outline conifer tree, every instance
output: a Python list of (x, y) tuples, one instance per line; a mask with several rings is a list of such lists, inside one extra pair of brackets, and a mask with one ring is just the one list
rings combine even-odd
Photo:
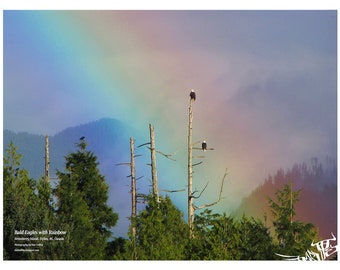
[(273, 223), (277, 240), (277, 253), (284, 255), (303, 256), (308, 249), (310, 249), (312, 242), (317, 240), (318, 232), (313, 223), (306, 224), (302, 222), (293, 220), (296, 214), (295, 209), (295, 204), (299, 201), (299, 197), (302, 190), (293, 191), (291, 182), (291, 185), (285, 184), (282, 190), (278, 190), (275, 192), (276, 196), (276, 201), (270, 198), (269, 197), (269, 202), (274, 218)]
[(22, 155), (17, 154), (17, 147), (11, 142), (4, 157), (3, 178), (3, 192), (4, 196), (3, 201), (4, 205), (3, 210), (3, 226), (4, 248), (4, 259), (29, 259), (30, 254), (15, 252), (14, 237), (15, 230), (20, 230), (27, 219), (29, 212), (22, 198), (27, 198), (33, 195), (30, 189), (32, 184), (28, 176), (28, 172), (19, 168)]
[(181, 260), (185, 259), (185, 251), (188, 239), (188, 227), (183, 218), (183, 213), (178, 210), (173, 204), (168, 196), (164, 198), (160, 196), (158, 203), (157, 198), (151, 194), (147, 199), (147, 204), (145, 209), (138, 216), (136, 220), (136, 234), (137, 260)]
[(191, 239), (190, 248), (188, 254), (188, 259), (195, 260), (260, 260), (273, 259), (274, 255), (272, 241), (269, 231), (261, 222), (254, 219), (243, 216), (240, 220), (236, 220), (232, 217), (225, 214), (212, 213), (211, 209), (207, 209), (195, 217), (195, 238)]
[[(39, 248), (39, 252), (25, 252), (15, 251), (15, 231), (30, 230), (35, 231), (47, 229), (47, 226), (53, 222), (53, 211), (50, 204), (51, 194), (51, 189), (48, 187), (43, 187), (40, 181), (38, 184), (35, 180), (30, 178), (27, 170), (20, 168), (22, 155), (17, 153), (17, 147), (11, 142), (4, 157), (3, 178), (4, 209), (3, 216), (4, 222), (3, 226), (4, 234), (4, 258), (9, 260), (50, 259), (47, 251), (49, 243), (45, 243), (44, 248)], [(27, 242), (20, 242), (23, 244)]]
[(60, 227), (67, 231), (66, 239), (63, 243), (63, 248), (60, 255), (62, 259), (73, 259), (77, 260), (84, 259), (103, 259), (105, 255), (105, 250), (108, 238), (111, 236), (110, 228), (115, 225), (118, 219), (118, 215), (107, 205), (108, 195), (108, 187), (103, 176), (99, 173), (97, 158), (94, 154), (86, 149), (87, 143), (82, 139), (78, 146), (79, 150), (66, 156), (66, 172), (57, 172), (60, 182), (56, 190), (56, 194), (58, 201), (57, 206), (58, 222)]

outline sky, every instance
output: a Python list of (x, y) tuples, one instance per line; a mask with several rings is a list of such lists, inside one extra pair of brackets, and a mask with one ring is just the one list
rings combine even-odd
[[(191, 89), (195, 89), (198, 98), (193, 105), (193, 142), (205, 140), (215, 150), (204, 153), (203, 164), (194, 168), (194, 189), (200, 190), (209, 182), (207, 189), (198, 203), (209, 203), (217, 199), (221, 180), (227, 167), (228, 173), (223, 192), (223, 202), (217, 206), (219, 210), (230, 211), (236, 207), (242, 198), (276, 170), (290, 168), (294, 163), (309, 162), (313, 156), (323, 160), (326, 156), (337, 157), (337, 12), (333, 10), (288, 11), (205, 10), (55, 11), (14, 11), (4, 10), (3, 18), (3, 127), (10, 130), (53, 135), (68, 127), (86, 123), (105, 117), (115, 118), (141, 132), (130, 136), (143, 137), (148, 131), (148, 124), (152, 123), (155, 127), (157, 148), (164, 153), (176, 152), (176, 162), (170, 165), (168, 160), (159, 158), (161, 188), (180, 189), (186, 186), (186, 153), (189, 95)], [(180, 195), (173, 194), (174, 201), (180, 201)]]

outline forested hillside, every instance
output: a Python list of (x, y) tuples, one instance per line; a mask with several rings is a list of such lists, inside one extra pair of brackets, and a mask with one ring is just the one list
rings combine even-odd
[[(275, 176), (266, 180), (245, 202), (258, 199), (267, 201), (266, 212), (258, 211), (253, 207), (254, 214), (244, 212), (240, 218), (224, 213), (215, 213), (208, 208), (196, 215), (191, 230), (186, 222), (182, 211), (173, 204), (170, 197), (156, 196), (152, 193), (139, 197), (139, 202), (145, 206), (138, 211), (136, 216), (129, 220), (129, 233), (124, 237), (112, 237), (111, 229), (115, 227), (119, 218), (123, 218), (112, 206), (108, 205), (108, 187), (106, 179), (100, 172), (98, 159), (94, 152), (88, 150), (86, 140), (82, 137), (75, 142), (77, 150), (71, 152), (64, 157), (64, 168), (55, 172), (59, 180), (53, 189), (46, 178), (32, 179), (29, 172), (20, 164), (23, 157), (18, 148), (12, 143), (5, 149), (4, 161), (4, 258), (8, 260), (153, 260), (279, 260), (284, 258), (279, 254), (304, 258), (309, 250), (313, 253), (306, 259), (316, 259), (319, 250), (311, 248), (311, 243), (324, 239), (318, 234), (320, 227), (309, 220), (304, 221), (297, 215), (302, 208), (297, 206), (304, 198), (304, 190), (297, 187), (309, 179), (311, 183), (323, 178), (326, 184), (322, 190), (315, 189), (313, 195), (327, 193), (329, 202), (335, 199), (327, 186), (332, 184), (332, 180), (327, 177), (334, 177), (335, 171), (325, 170), (315, 159), (311, 171), (304, 165), (296, 166), (290, 171), (279, 170)], [(335, 258), (334, 252), (329, 254), (329, 259)], [(260, 195), (262, 190), (266, 190), (268, 195)], [(267, 211), (272, 213), (270, 219)], [(334, 225), (334, 220), (328, 220)], [(263, 217), (258, 218), (259, 212)]]
[(291, 184), (296, 189), (302, 189), (299, 201), (296, 205), (297, 219), (307, 222), (312, 222), (319, 228), (321, 236), (325, 238), (329, 237), (332, 231), (335, 235), (337, 231), (337, 172), (335, 160), (328, 158), (322, 164), (318, 159), (313, 158), (310, 165), (304, 164), (295, 164), (292, 168), (287, 170), (279, 169), (275, 174), (271, 175), (247, 197), (243, 199), (242, 203), (237, 211), (237, 216), (248, 215), (264, 220), (269, 224), (273, 217), (268, 204), (268, 196), (273, 197), (276, 190), (280, 189), (286, 184)]

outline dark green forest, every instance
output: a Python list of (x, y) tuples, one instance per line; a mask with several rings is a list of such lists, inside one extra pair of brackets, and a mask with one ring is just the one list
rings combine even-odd
[[(303, 193), (302, 189), (295, 190), (291, 184), (284, 184), (281, 189), (276, 189), (274, 196), (265, 198), (273, 218), (271, 223), (245, 214), (238, 218), (224, 213), (214, 213), (209, 207), (195, 215), (193, 228), (191, 232), (182, 212), (173, 204), (169, 196), (156, 196), (152, 193), (143, 195), (143, 206), (135, 217), (130, 219), (130, 229), (126, 238), (114, 237), (111, 232), (119, 217), (113, 208), (108, 206), (108, 186), (104, 176), (100, 173), (96, 155), (87, 149), (86, 141), (82, 140), (77, 144), (77, 149), (65, 157), (65, 170), (56, 172), (59, 180), (54, 186), (44, 177), (32, 179), (26, 169), (21, 167), (22, 156), (16, 146), (12, 143), (7, 148), (4, 156), (3, 177), (3, 226), (4, 252), (3, 256), (5, 260), (283, 260), (278, 254), (300, 257), (306, 259), (317, 259), (312, 256), (320, 252), (310, 244), (321, 240), (316, 226), (312, 223), (296, 220), (296, 206)], [(309, 257), (305, 257), (308, 251)], [(333, 256), (328, 259), (337, 258)]]

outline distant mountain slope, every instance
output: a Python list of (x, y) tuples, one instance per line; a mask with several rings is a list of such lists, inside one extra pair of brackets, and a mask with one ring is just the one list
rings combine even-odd
[[(50, 165), (51, 177), (55, 177), (56, 169), (64, 171), (65, 156), (77, 149), (76, 145), (80, 137), (84, 136), (89, 148), (98, 158), (100, 172), (104, 175), (110, 187), (109, 194), (109, 203), (119, 214), (119, 220), (117, 225), (114, 229), (115, 236), (125, 236), (129, 225), (129, 220), (131, 200), (130, 195), (129, 180), (126, 176), (130, 174), (128, 166), (116, 166), (116, 163), (129, 162), (130, 158), (129, 148), (129, 140), (132, 136), (140, 143), (148, 142), (148, 138), (135, 138), (135, 134), (142, 134), (116, 120), (109, 118), (104, 118), (90, 123), (68, 128), (54, 135), (49, 137), (50, 147)], [(240, 216), (244, 215), (256, 217), (263, 220), (266, 213), (267, 217), (266, 225), (272, 227), (272, 220), (267, 197), (275, 198), (275, 191), (291, 180), (294, 190), (303, 188), (300, 200), (296, 205), (297, 209), (297, 219), (306, 222), (311, 222), (319, 227), (322, 237), (327, 238), (332, 231), (336, 236), (337, 230), (337, 171), (336, 162), (329, 160), (324, 167), (314, 159), (310, 167), (305, 164), (295, 166), (290, 170), (285, 171), (280, 170), (273, 176), (268, 177), (262, 184), (243, 200), (235, 215)], [(11, 140), (18, 148), (18, 153), (23, 154), (22, 167), (28, 170), (32, 178), (37, 179), (44, 175), (44, 146), (45, 142), (44, 135), (34, 135), (23, 132), (15, 133), (5, 129), (4, 134), (4, 153)], [(148, 149), (139, 148), (137, 153), (143, 155), (136, 160), (139, 175), (146, 176), (138, 186), (140, 193), (147, 193), (149, 188), (148, 175), (150, 175), (150, 169), (146, 164), (150, 163)], [(147, 134), (147, 126), (146, 130), (143, 134)]]
[(319, 233), (325, 239), (331, 236), (331, 232), (337, 235), (337, 176), (336, 163), (325, 168), (315, 160), (310, 169), (306, 164), (296, 165), (290, 170), (285, 171), (281, 169), (277, 171), (275, 175), (267, 178), (262, 185), (258, 186), (248, 197), (244, 198), (239, 208), (236, 213), (237, 216), (248, 215), (264, 220), (267, 226), (272, 226), (272, 216), (268, 201), (268, 197), (276, 200), (275, 192), (279, 189), (282, 189), (283, 185), (292, 182), (294, 192), (295, 190), (302, 189), (300, 199), (296, 204), (296, 215), (295, 220), (299, 220), (308, 223), (312, 223), (319, 227)]
[[(134, 135), (132, 129), (127, 127), (117, 120), (108, 118), (104, 118), (90, 123), (68, 128), (60, 132), (53, 136), (49, 136), (50, 151), (51, 171), (57, 169), (62, 170), (64, 163), (64, 156), (75, 150), (80, 137), (85, 136), (85, 139), (88, 144), (88, 149), (94, 151), (99, 160), (103, 161), (108, 158), (114, 159), (122, 154), (116, 151), (126, 149), (129, 151), (129, 137)], [(6, 129), (4, 132), (4, 152), (11, 141), (19, 148), (19, 152), (23, 153), (22, 166), (30, 171), (31, 177), (36, 179), (44, 175), (44, 156), (45, 136), (30, 134), (25, 132), (15, 133)], [(126, 157), (130, 157), (127, 153)]]
[[(63, 171), (65, 166), (65, 156), (72, 152), (77, 150), (76, 144), (79, 142), (80, 137), (85, 136), (85, 139), (88, 144), (88, 150), (93, 151), (98, 158), (100, 172), (105, 176), (106, 180), (110, 187), (109, 193), (109, 203), (119, 214), (119, 220), (117, 225), (114, 230), (115, 235), (125, 236), (129, 224), (127, 218), (130, 214), (130, 207), (129, 180), (126, 176), (130, 174), (128, 166), (116, 166), (115, 164), (122, 162), (128, 162), (130, 158), (129, 138), (139, 133), (132, 128), (125, 125), (121, 122), (110, 118), (104, 118), (90, 123), (68, 128), (58, 133), (53, 136), (49, 136), (50, 152), (50, 164), (51, 178), (57, 177), (55, 173), (57, 169)], [(16, 133), (5, 129), (4, 134), (4, 154), (11, 140), (18, 149), (18, 153), (23, 154), (21, 167), (27, 169), (30, 173), (30, 177), (37, 179), (44, 175), (44, 158), (45, 136), (29, 134), (24, 132)], [(140, 162), (144, 161), (142, 156)]]
[(44, 172), (44, 136), (31, 134), (25, 132), (15, 133), (9, 130), (5, 130), (3, 136), (3, 151), (4, 155), (6, 150), (11, 141), (18, 147), (18, 153), (23, 154), (21, 165), (30, 171), (30, 176), (36, 179), (37, 178), (43, 176)]

